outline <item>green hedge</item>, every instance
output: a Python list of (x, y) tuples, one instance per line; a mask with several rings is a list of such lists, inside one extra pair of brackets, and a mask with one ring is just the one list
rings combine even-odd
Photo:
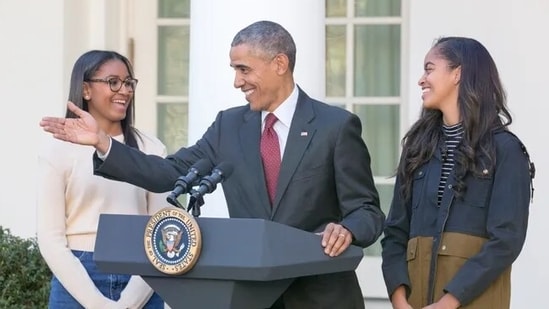
[(0, 308), (18, 308), (47, 308), (51, 275), (50, 271), (40, 254), (35, 238), (25, 239), (12, 235), (9, 229), (5, 229), (0, 225)]

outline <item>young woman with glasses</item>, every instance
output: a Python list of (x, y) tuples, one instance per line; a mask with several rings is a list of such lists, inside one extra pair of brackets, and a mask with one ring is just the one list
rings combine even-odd
[[(52, 138), (47, 140), (39, 155), (39, 170), (37, 214), (37, 233), (40, 250), (53, 274), (48, 308), (164, 308), (164, 301), (138, 276), (101, 273), (92, 259), (100, 213), (141, 214), (151, 214), (168, 205), (165, 194), (154, 194), (132, 185), (93, 175), (92, 156), (95, 148), (64, 142)], [(115, 51), (92, 50), (81, 55), (74, 65), (70, 84), (69, 101), (92, 114), (100, 128), (115, 139), (143, 152), (162, 156), (166, 156), (166, 148), (158, 139), (139, 131), (133, 126), (135, 94), (137, 83), (129, 60)], [(65, 117), (72, 118), (77, 116), (67, 109)], [(120, 244), (120, 250), (124, 250), (124, 244)]]

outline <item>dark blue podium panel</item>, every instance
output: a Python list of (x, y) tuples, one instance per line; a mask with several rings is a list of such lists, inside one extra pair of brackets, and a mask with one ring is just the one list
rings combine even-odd
[(325, 255), (320, 244), (321, 236), (278, 223), (261, 219), (196, 218), (202, 234), (202, 248), (199, 259), (192, 269), (183, 275), (171, 275), (160, 272), (149, 262), (144, 249), (144, 231), (150, 216), (102, 214), (100, 219), (94, 255), (94, 259), (99, 269), (104, 272), (140, 275), (173, 308), (268, 308), (297, 277), (355, 270), (364, 255), (361, 247), (351, 246), (340, 256), (333, 258)]

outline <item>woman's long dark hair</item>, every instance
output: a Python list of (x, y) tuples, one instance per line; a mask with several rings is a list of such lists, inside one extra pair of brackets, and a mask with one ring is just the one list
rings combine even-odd
[[(512, 122), (512, 117), (506, 106), (506, 95), (500, 80), (498, 71), (494, 61), (485, 47), (474, 39), (462, 37), (444, 37), (437, 40), (433, 47), (439, 55), (447, 61), (450, 69), (461, 67), (461, 73), (458, 96), (458, 106), (464, 133), (463, 137), (455, 155), (457, 184), (453, 187), (459, 197), (466, 189), (463, 179), (469, 174), (478, 174), (478, 166), (482, 164), (482, 169), (492, 170), (495, 165), (495, 146), (493, 142), (493, 132), (499, 129), (506, 129)], [(425, 163), (438, 151), (437, 147), (443, 139), (442, 124), (442, 111), (423, 108), (420, 118), (406, 134), (402, 140), (403, 149), (397, 172), (401, 182), (399, 190), (402, 198), (407, 202), (410, 198), (414, 172)], [(483, 157), (482, 162), (478, 160)]]
[[(131, 78), (134, 78), (133, 68), (129, 60), (125, 57), (115, 51), (99, 50), (91, 50), (80, 56), (74, 64), (71, 76), (70, 87), (68, 100), (72, 102), (80, 108), (88, 112), (89, 111), (88, 102), (83, 97), (83, 84), (85, 80), (92, 79), (99, 68), (105, 63), (111, 60), (117, 60), (121, 61), (125, 64)], [(133, 126), (134, 117), (135, 91), (126, 111), (126, 117), (120, 121), (121, 123), (125, 144), (135, 148), (139, 148), (136, 137), (140, 137), (137, 131)], [(65, 118), (77, 118), (77, 115), (67, 109)]]

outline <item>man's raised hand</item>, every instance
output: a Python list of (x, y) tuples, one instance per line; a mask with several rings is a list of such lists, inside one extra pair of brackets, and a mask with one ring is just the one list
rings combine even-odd
[(92, 115), (76, 106), (75, 104), (69, 101), (67, 104), (68, 109), (78, 116), (75, 118), (45, 117), (39, 122), (44, 131), (51, 133), (57, 139), (83, 145), (98, 146), (100, 139), (100, 131), (97, 123)]

